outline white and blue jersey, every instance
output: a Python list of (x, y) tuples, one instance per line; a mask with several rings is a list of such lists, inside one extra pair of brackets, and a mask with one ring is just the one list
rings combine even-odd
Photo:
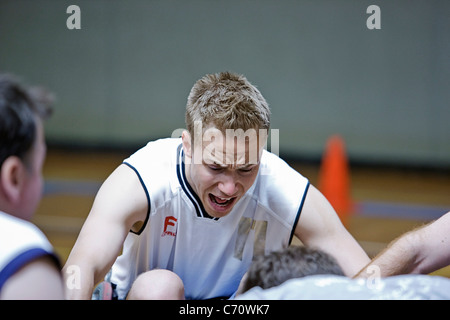
[(36, 226), (29, 222), (12, 216), (0, 211), (0, 293), (3, 286), (11, 276), (15, 274), (18, 270), (34, 260), (46, 256), (51, 256), (59, 269), (60, 266), (59, 261), (54, 253), (51, 245), (45, 236)]
[(253, 185), (237, 203), (229, 214), (220, 218), (212, 218), (205, 211), (201, 202), (186, 179), (181, 140), (168, 138), (151, 142), (123, 162), (137, 174), (147, 196), (148, 204), (148, 214), (145, 223), (138, 232), (130, 232), (125, 241), (122, 255), (118, 257), (112, 268), (110, 281), (115, 284), (119, 299), (124, 299), (137, 276), (142, 273), (154, 269), (166, 269), (174, 272), (183, 280), (186, 299), (206, 299), (232, 296), (238, 288), (241, 279), (250, 265), (254, 255), (282, 249), (290, 244), (309, 186), (308, 180), (286, 164), (283, 160), (267, 151), (263, 151), (259, 172)]

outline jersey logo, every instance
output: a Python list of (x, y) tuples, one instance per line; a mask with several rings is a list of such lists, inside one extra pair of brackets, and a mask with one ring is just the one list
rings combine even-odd
[(162, 237), (167, 236), (171, 236), (175, 237), (177, 233), (176, 230), (177, 229), (176, 224), (177, 220), (176, 218), (172, 216), (169, 216), (165, 218), (164, 225), (164, 230), (161, 236)]
[(256, 220), (250, 218), (242, 217), (239, 222), (238, 231), (234, 252), (234, 257), (242, 261), (244, 249), (246, 245), (253, 245), (253, 256), (265, 254), (265, 250), (267, 230), (268, 221)]

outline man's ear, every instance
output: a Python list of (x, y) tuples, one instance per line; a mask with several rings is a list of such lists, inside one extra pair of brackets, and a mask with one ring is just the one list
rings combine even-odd
[(0, 169), (0, 178), (1, 188), (9, 202), (13, 203), (17, 203), (20, 201), (21, 191), (25, 174), (24, 170), (26, 169), (22, 161), (16, 156), (9, 156), (3, 163)]
[(190, 133), (186, 130), (185, 129), (182, 133), (182, 138), (183, 150), (185, 154), (186, 157), (190, 159), (192, 158), (192, 141)]

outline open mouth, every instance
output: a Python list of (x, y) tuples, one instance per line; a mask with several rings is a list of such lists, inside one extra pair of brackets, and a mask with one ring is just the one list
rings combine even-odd
[(216, 209), (223, 209), (221, 210), (227, 209), (233, 204), (236, 198), (237, 197), (227, 198), (217, 197), (210, 193), (209, 196), (210, 199), (212, 203)]

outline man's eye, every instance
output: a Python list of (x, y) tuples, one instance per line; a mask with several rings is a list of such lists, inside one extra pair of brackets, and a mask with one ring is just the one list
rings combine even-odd
[(222, 170), (222, 167), (216, 166), (209, 166), (210, 169), (214, 171), (217, 171)]

